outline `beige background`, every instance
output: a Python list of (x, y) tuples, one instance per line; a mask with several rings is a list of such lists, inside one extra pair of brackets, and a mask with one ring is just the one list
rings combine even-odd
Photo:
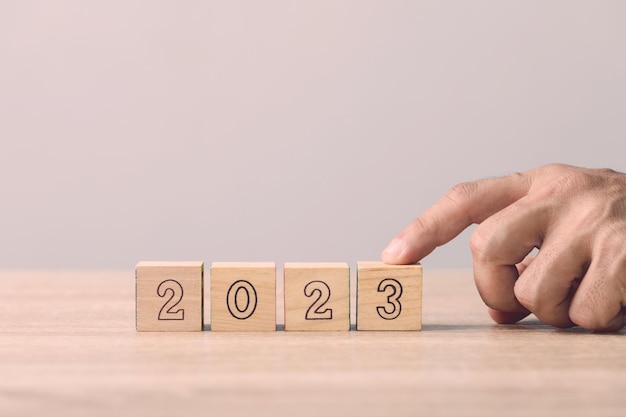
[[(375, 1), (118, 1), (0, 1), (0, 214), (0, 268), (129, 268), (140, 260), (196, 260), (343, 261), (353, 264), (360, 259), (377, 259), (388, 239), (456, 182), (522, 170), (553, 161), (626, 170), (626, 1), (475, 1), (471, 2)], [(470, 265), (466, 235), (427, 258), (424, 266), (453, 267)]]

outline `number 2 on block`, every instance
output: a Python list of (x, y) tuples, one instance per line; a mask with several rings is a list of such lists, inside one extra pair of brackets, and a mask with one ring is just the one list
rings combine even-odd
[(317, 297), (307, 310), (305, 317), (305, 320), (332, 320), (333, 315), (331, 308), (323, 308), (330, 298), (331, 294), (330, 286), (322, 281), (316, 280), (308, 283), (304, 288), (304, 295), (309, 298), (314, 297), (317, 292)]
[(386, 278), (381, 281), (378, 286), (377, 291), (383, 293), (387, 294), (387, 301), (386, 305), (377, 307), (377, 312), (380, 317), (386, 320), (392, 320), (397, 318), (401, 314), (402, 307), (400, 300), (403, 290), (401, 283), (395, 279), (391, 278)]
[(177, 280), (169, 279), (160, 283), (157, 289), (157, 295), (162, 298), (166, 297), (169, 292), (170, 296), (159, 311), (158, 320), (184, 320), (184, 309), (180, 308), (174, 311), (176, 307), (182, 299), (184, 294), (182, 285)]

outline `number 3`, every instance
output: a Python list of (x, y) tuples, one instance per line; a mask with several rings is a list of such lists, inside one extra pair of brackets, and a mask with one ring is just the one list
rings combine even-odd
[[(391, 293), (387, 295), (387, 304), (384, 306), (378, 306), (377, 309), (378, 315), (385, 320), (391, 320), (395, 319), (400, 315), (402, 307), (400, 301), (403, 289), (400, 282), (391, 278), (386, 278), (381, 281), (378, 286), (377, 291), (383, 293), (387, 293), (389, 289)], [(391, 306), (390, 310), (387, 309), (387, 305)]]
[(181, 308), (175, 311), (172, 310), (179, 304), (183, 297), (183, 287), (179, 282), (172, 279), (168, 279), (160, 283), (157, 289), (157, 295), (162, 298), (166, 297), (167, 293), (172, 293), (165, 303), (159, 311), (158, 320), (184, 320), (184, 309)]

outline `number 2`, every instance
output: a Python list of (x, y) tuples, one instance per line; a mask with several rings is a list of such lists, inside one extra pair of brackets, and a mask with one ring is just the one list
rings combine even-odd
[(304, 288), (304, 292), (305, 296), (311, 298), (317, 293), (317, 297), (308, 309), (305, 316), (305, 320), (331, 320), (333, 316), (331, 308), (322, 309), (329, 300), (331, 293), (330, 287), (323, 281), (316, 280), (308, 283)]
[(169, 279), (160, 283), (157, 289), (157, 295), (162, 298), (166, 297), (169, 291), (170, 296), (159, 311), (158, 320), (184, 320), (184, 309), (180, 308), (174, 312), (174, 308), (179, 304), (183, 297), (183, 287), (177, 280)]
[[(401, 283), (393, 278), (386, 278), (381, 281), (378, 286), (377, 291), (383, 293), (387, 293), (389, 289), (391, 291), (387, 296), (387, 305), (383, 306), (379, 306), (376, 308), (379, 316), (386, 320), (391, 320), (395, 319), (400, 315), (402, 307), (400, 301), (403, 290)], [(387, 307), (388, 305), (392, 306), (388, 311)]]

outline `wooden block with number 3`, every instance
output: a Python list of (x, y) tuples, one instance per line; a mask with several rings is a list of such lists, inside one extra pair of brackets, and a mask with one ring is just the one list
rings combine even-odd
[(211, 331), (276, 331), (276, 267), (274, 262), (213, 262), (211, 268)]
[(139, 262), (136, 267), (136, 331), (201, 331), (203, 327), (203, 262)]
[(422, 268), (420, 264), (406, 265), (390, 265), (380, 262), (358, 262), (357, 267), (357, 330), (421, 330), (422, 284)]
[(284, 268), (284, 296), (285, 318), (285, 330), (313, 331), (334, 330), (349, 330), (350, 326), (349, 275), (349, 267), (347, 263), (285, 263)]

